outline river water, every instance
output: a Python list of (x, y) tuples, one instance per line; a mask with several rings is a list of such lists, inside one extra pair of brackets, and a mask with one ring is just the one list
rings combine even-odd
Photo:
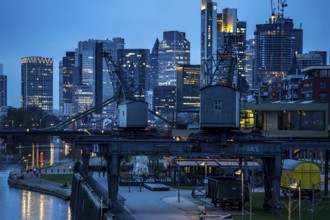
[[(18, 219), (26, 220), (67, 220), (71, 219), (71, 211), (69, 206), (69, 202), (56, 197), (40, 193), (19, 189), (9, 186), (7, 181), (10, 171), (19, 171), (26, 166), (30, 164), (21, 158), (31, 158), (31, 148), (24, 148), (24, 151), (20, 151), (14, 155), (6, 153), (2, 149), (0, 152), (0, 220), (20, 220)], [(44, 149), (44, 155), (54, 155), (55, 152), (51, 153), (46, 149)], [(50, 159), (45, 157), (43, 160), (48, 163), (49, 161), (54, 160), (54, 158)], [(60, 149), (58, 152), (62, 152)]]

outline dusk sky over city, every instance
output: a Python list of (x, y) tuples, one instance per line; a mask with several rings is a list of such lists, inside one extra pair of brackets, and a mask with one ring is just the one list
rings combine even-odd
[[(179, 30), (186, 33), (186, 38), (191, 42), (191, 64), (200, 64), (200, 0), (122, 0), (118, 1), (112, 0), (1, 0), (0, 15), (0, 61), (3, 65), (5, 73), (8, 77), (8, 106), (20, 107), (21, 58), (27, 56), (40, 56), (54, 58), (54, 88), (55, 108), (58, 108), (58, 64), (67, 51), (73, 51), (77, 46), (78, 41), (93, 39), (111, 39), (115, 37), (121, 37), (125, 39), (125, 48), (136, 48), (151, 49), (156, 39), (162, 39), (163, 31)], [(287, 0), (288, 6), (285, 10), (285, 16), (293, 19), (296, 28), (302, 24), (304, 32), (304, 53), (313, 50), (330, 50), (330, 25), (329, 0), (302, 1), (298, 0)], [(256, 24), (266, 23), (271, 13), (270, 0), (217, 0), (219, 13), (225, 7), (238, 8), (238, 19), (247, 22), (247, 39), (252, 39)], [(273, 0), (275, 7), (278, 0)]]

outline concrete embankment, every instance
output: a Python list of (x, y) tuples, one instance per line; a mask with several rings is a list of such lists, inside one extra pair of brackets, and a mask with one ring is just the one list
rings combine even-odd
[(39, 177), (32, 173), (11, 172), (8, 178), (8, 182), (11, 186), (23, 189), (39, 192), (59, 197), (63, 199), (68, 200), (70, 199), (71, 192), (71, 188), (69, 185), (67, 188), (63, 188), (60, 184), (42, 179), (39, 175)]

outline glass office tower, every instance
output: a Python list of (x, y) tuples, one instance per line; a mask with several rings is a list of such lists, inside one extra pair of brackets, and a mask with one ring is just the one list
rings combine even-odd
[(42, 109), (46, 113), (52, 113), (53, 109), (53, 59), (49, 58), (33, 56), (34, 57), (23, 57), (21, 60), (21, 107), (26, 108), (29, 106), (36, 106)]

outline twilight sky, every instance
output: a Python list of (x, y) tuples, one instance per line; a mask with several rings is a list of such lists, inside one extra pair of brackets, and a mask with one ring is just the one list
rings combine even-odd
[[(177, 30), (186, 32), (186, 36), (191, 44), (191, 64), (200, 64), (200, 0), (1, 0), (0, 9), (0, 61), (3, 65), (5, 73), (8, 77), (8, 105), (20, 108), (20, 88), (21, 84), (20, 67), (20, 59), (25, 56), (41, 56), (54, 58), (54, 107), (58, 109), (58, 63), (67, 51), (74, 50), (77, 46), (78, 41), (90, 39), (103, 39), (117, 37), (123, 37), (126, 43), (125, 48), (136, 48), (151, 49), (156, 38), (162, 39), (163, 31)], [(302, 25), (304, 32), (304, 53), (313, 50), (330, 50), (330, 0), (287, 0), (288, 6), (285, 11), (286, 16), (294, 19), (295, 27)], [(226, 7), (238, 9), (238, 20), (247, 21), (247, 39), (252, 38), (256, 24), (261, 24), (267, 22), (271, 12), (270, 0), (214, 0), (218, 5), (218, 12)], [(278, 0), (273, 0), (275, 6)]]

